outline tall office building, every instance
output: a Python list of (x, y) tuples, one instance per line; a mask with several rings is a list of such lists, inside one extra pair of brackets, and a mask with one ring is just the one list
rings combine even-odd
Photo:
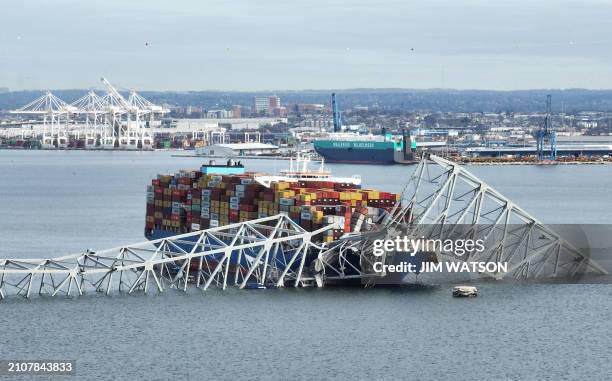
[(257, 114), (264, 113), (267, 115), (273, 114), (275, 110), (280, 108), (280, 98), (275, 95), (274, 96), (260, 97), (254, 97), (254, 109)]
[(235, 118), (241, 118), (241, 114), (242, 114), (241, 110), (241, 106), (239, 105), (233, 105), (232, 108), (232, 117)]
[(269, 106), (270, 110), (282, 107), (281, 106), (280, 99), (278, 96), (274, 95), (274, 96), (267, 97), (269, 98)]

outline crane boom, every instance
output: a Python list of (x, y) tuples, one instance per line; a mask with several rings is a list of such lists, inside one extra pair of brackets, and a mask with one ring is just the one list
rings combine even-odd
[(105, 86), (109, 94), (117, 101), (118, 101), (125, 110), (129, 110), (132, 108), (126, 100), (106, 78), (102, 77), (101, 80)]

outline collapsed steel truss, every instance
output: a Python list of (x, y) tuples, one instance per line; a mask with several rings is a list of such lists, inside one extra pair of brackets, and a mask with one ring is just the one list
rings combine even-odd
[(334, 227), (330, 226), (309, 233), (283, 214), (259, 219), (116, 248), (49, 259), (0, 259), (0, 299), (10, 294), (29, 297), (33, 294), (48, 295), (80, 295), (89, 289), (108, 294), (114, 291), (133, 293), (138, 290), (147, 293), (152, 285), (160, 292), (168, 288), (187, 289), (188, 282), (203, 290), (213, 287), (225, 289), (229, 284), (243, 289), (250, 284), (296, 287), (314, 280), (304, 269), (307, 256), (322, 249), (311, 241), (311, 237)]
[(509, 271), (502, 273), (482, 273), (499, 279), (507, 277), (526, 279), (573, 276), (579, 273), (607, 274), (606, 270), (545, 225), (458, 164), (433, 155), (424, 155), (402, 193), (402, 204), (398, 203), (385, 222), (390, 236), (406, 234), (412, 237), (443, 240), (482, 239), (484, 243), (484, 251), (478, 252), (473, 250), (460, 256), (437, 251), (442, 260), (450, 260), (494, 262), (507, 262)]

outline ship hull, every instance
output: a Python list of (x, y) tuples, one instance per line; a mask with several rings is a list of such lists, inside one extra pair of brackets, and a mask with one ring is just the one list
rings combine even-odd
[(316, 152), (324, 158), (326, 162), (335, 163), (373, 164), (379, 164), (388, 165), (395, 164), (394, 153), (395, 152), (393, 148), (361, 148), (353, 146), (352, 145), (344, 148), (334, 147), (328, 147), (316, 144), (314, 146)]

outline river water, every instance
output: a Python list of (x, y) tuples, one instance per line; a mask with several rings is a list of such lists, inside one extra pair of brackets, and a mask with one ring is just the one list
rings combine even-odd
[[(606, 284), (514, 284), (483, 282), (478, 284), (480, 297), (463, 301), (451, 298), (448, 286), (398, 290), (368, 290), (320, 289), (249, 291), (165, 292), (160, 295), (36, 299), (29, 301), (13, 298), (0, 302), (0, 359), (76, 359), (78, 379), (166, 379), (178, 377), (225, 379), (439, 379), (474, 380), (610, 379), (612, 346), (612, 287)], [(50, 257), (83, 251), (87, 248), (100, 249), (143, 240), (146, 184), (159, 173), (199, 167), (201, 158), (172, 157), (170, 152), (92, 152), (0, 151), (0, 257)], [(472, 166), (470, 170), (545, 223), (611, 224), (612, 220), (612, 165), (586, 165), (578, 166)], [(399, 192), (414, 167), (338, 165), (328, 165), (337, 176), (362, 175), (364, 186)], [(244, 160), (247, 170), (273, 172), (286, 168), (287, 161)]]

